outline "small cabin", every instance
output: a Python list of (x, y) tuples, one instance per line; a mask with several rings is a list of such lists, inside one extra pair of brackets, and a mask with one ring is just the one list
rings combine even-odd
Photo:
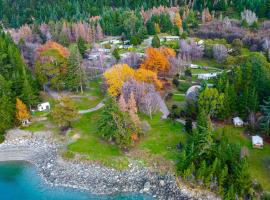
[(235, 127), (243, 127), (244, 123), (242, 119), (239, 117), (234, 117), (233, 119), (233, 123)]
[(263, 149), (263, 138), (257, 135), (256, 136), (252, 136), (252, 144), (253, 148), (262, 149)]
[(30, 120), (28, 119), (23, 119), (21, 122), (22, 125), (25, 126), (29, 124), (30, 122)]
[(45, 102), (37, 105), (37, 110), (40, 111), (45, 111), (50, 110), (50, 103), (49, 102)]

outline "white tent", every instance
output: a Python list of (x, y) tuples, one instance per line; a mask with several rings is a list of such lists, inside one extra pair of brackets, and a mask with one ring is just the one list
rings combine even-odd
[(257, 135), (256, 136), (252, 136), (252, 144), (253, 148), (257, 148), (262, 149), (263, 147), (263, 138)]
[(239, 117), (235, 117), (234, 116), (233, 121), (234, 126), (238, 127), (242, 127), (244, 124), (243, 120)]

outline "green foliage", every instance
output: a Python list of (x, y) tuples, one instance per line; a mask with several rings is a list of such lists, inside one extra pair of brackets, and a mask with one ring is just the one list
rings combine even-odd
[(240, 150), (239, 146), (230, 144), (227, 139), (223, 136), (217, 140), (211, 130), (201, 129), (191, 135), (189, 140), (185, 148), (180, 155), (180, 161), (177, 167), (179, 173), (185, 181), (195, 181), (221, 194), (226, 199), (234, 199), (234, 197), (243, 198), (254, 195), (251, 193), (252, 189), (252, 183), (249, 171), (249, 167), (245, 157), (243, 158), (240, 157)]
[(82, 57), (84, 56), (86, 49), (87, 51), (86, 43), (82, 37), (79, 37), (77, 40), (77, 46), (80, 53)]
[(199, 110), (202, 109), (206, 112), (205, 113), (211, 117), (217, 117), (223, 109), (224, 103), (224, 95), (223, 93), (219, 93), (217, 89), (215, 88), (209, 88), (207, 87), (200, 93), (198, 101), (199, 109)]
[(121, 57), (120, 58), (119, 49), (118, 50), (117, 48), (113, 50), (112, 54), (117, 61), (119, 61)]
[(23, 101), (29, 106), (35, 104), (37, 101), (37, 85), (32, 75), (24, 63), (17, 47), (11, 39), (10, 37), (1, 32), (0, 33), (0, 94), (0, 135), (4, 133), (5, 130), (12, 127), (14, 122), (15, 112), (15, 97), (22, 97)]
[(160, 40), (158, 36), (156, 35), (155, 35), (152, 40), (152, 47), (157, 48), (161, 47), (160, 46)]
[(79, 89), (83, 94), (83, 88), (85, 88), (86, 82), (86, 75), (84, 70), (82, 66), (82, 58), (78, 48), (76, 48), (74, 52), (71, 52), (71, 54), (69, 58), (68, 57), (67, 71), (66, 75), (64, 79), (65, 84), (65, 88), (72, 91), (77, 91), (78, 93)]
[(126, 147), (130, 146), (131, 142), (132, 142), (131, 137), (132, 133), (136, 133), (137, 129), (135, 125), (131, 120), (128, 114), (129, 113), (122, 112), (119, 108), (117, 103), (115, 99), (108, 97), (108, 98), (105, 103), (105, 107), (102, 112), (101, 116), (97, 123), (98, 125), (98, 130), (100, 131), (100, 135), (105, 139), (109, 141), (114, 141), (118, 146), (127, 148)]
[(270, 132), (270, 97), (268, 97), (268, 99), (264, 101), (263, 105), (261, 105), (262, 116), (260, 120), (261, 127), (263, 131), (265, 131), (269, 136)]
[(193, 129), (192, 125), (193, 127), (192, 123), (192, 119), (191, 118), (187, 118), (185, 122), (185, 129), (187, 133), (192, 133), (192, 127)]
[(78, 116), (78, 112), (76, 109), (75, 101), (74, 103), (70, 98), (66, 97), (62, 97), (52, 110), (52, 111), (51, 115), (54, 121), (55, 122), (60, 126), (66, 126), (71, 127), (71, 122), (75, 120)]

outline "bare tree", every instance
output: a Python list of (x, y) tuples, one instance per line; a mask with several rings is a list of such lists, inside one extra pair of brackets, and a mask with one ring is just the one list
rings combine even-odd
[(213, 55), (215, 59), (219, 62), (221, 62), (228, 57), (228, 53), (227, 49), (224, 45), (220, 44), (216, 44), (215, 46), (214, 44), (213, 51)]
[(160, 109), (160, 101), (162, 101), (161, 97), (160, 97), (159, 93), (155, 92), (150, 92), (152, 93), (148, 93), (144, 96), (143, 101), (142, 111), (148, 115), (149, 115), (152, 120), (152, 114), (156, 112)]
[(255, 13), (250, 10), (243, 10), (245, 11), (241, 12), (241, 18), (243, 22), (245, 20), (249, 26), (250, 26), (257, 22), (258, 19)]
[(132, 68), (136, 68), (137, 67), (141, 64), (142, 60), (138, 54), (138, 53), (133, 52), (129, 52), (127, 56), (126, 57), (121, 59), (120, 62), (121, 63), (125, 63), (132, 67)]
[(198, 45), (195, 41), (191, 39), (185, 40), (181, 39), (179, 43), (179, 53), (183, 59), (183, 57), (184, 57), (189, 60), (192, 59), (199, 59), (203, 57), (204, 49), (205, 48), (201, 45)]

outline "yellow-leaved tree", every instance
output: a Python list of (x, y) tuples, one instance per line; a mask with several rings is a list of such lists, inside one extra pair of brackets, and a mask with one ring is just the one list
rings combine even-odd
[(183, 32), (182, 23), (181, 17), (179, 13), (178, 12), (175, 14), (174, 23), (178, 28), (180, 33), (182, 33)]
[(108, 93), (112, 96), (118, 96), (121, 92), (122, 87), (125, 82), (129, 80), (134, 79), (135, 74), (135, 70), (130, 67), (126, 64), (116, 64), (111, 68), (105, 71), (104, 76), (106, 80), (106, 82), (108, 86)]
[(153, 71), (142, 68), (141, 68), (137, 70), (136, 69), (135, 78), (137, 81), (141, 81), (153, 84), (155, 85), (156, 89), (158, 89), (158, 90), (162, 88), (162, 84), (160, 80), (158, 78), (157, 73), (153, 72)]
[(23, 122), (24, 121), (28, 121), (30, 118), (30, 114), (28, 110), (26, 105), (18, 98), (16, 100), (16, 117), (22, 124)]

